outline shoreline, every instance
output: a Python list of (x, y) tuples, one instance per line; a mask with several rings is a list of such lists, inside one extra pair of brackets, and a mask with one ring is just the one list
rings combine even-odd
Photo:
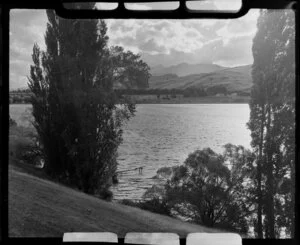
[(204, 97), (196, 97), (176, 98), (165, 99), (149, 100), (145, 99), (135, 100), (133, 101), (137, 104), (249, 104), (250, 100), (250, 97), (246, 96), (226, 97), (228, 96), (206, 96)]
[[(178, 99), (172, 99), (166, 100), (168, 99), (150, 100), (143, 100), (133, 101), (136, 105), (140, 104), (249, 104), (250, 100), (250, 97), (243, 96), (233, 97), (235, 98), (223, 96), (225, 97), (218, 97), (212, 96), (210, 97), (190, 97)], [(32, 105), (29, 103), (9, 103), (9, 105)]]

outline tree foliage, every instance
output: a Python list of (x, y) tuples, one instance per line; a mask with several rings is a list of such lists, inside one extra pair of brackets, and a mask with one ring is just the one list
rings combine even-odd
[(168, 180), (162, 190), (154, 185), (145, 195), (156, 200), (160, 198), (162, 203), (170, 209), (174, 215), (183, 217), (190, 221), (209, 226), (228, 229), (244, 233), (248, 233), (249, 223), (249, 217), (253, 212), (253, 197), (250, 190), (252, 187), (251, 181), (253, 173), (253, 154), (248, 150), (241, 146), (236, 146), (228, 143), (225, 147), (224, 154), (217, 154), (212, 149), (208, 148), (197, 150), (189, 155), (183, 165), (168, 168), (164, 167), (158, 171), (159, 175), (166, 177)]
[(128, 89), (132, 89), (133, 88), (138, 89), (142, 89), (149, 88), (148, 80), (150, 77), (150, 72), (149, 74), (150, 69), (148, 65), (140, 59), (140, 55), (132, 53), (131, 51), (124, 52), (123, 47), (115, 46), (110, 48), (110, 55), (114, 69), (114, 74), (116, 81), (117, 81)]
[[(272, 11), (262, 10), (260, 14), (257, 25), (258, 30), (253, 41), (253, 53), (254, 61), (252, 69), (253, 86), (251, 94), (250, 109), (250, 120), (248, 124), (252, 138), (252, 146), (255, 152), (257, 160), (256, 192), (257, 198), (257, 236), (271, 238), (279, 237), (281, 228), (286, 228), (287, 235), (291, 235), (294, 225), (293, 210), (294, 182), (295, 168), (294, 164), (295, 158), (295, 23), (293, 11)], [(283, 191), (281, 186), (291, 186), (290, 190), (286, 189)], [(265, 216), (264, 223), (262, 218), (263, 214)]]
[[(117, 150), (122, 140), (122, 124), (134, 114), (135, 106), (126, 101), (116, 106), (117, 99), (113, 89), (115, 80), (120, 78), (138, 84), (147, 83), (148, 75), (148, 66), (139, 57), (129, 52), (124, 52), (122, 48), (118, 48), (119, 52), (117, 59), (114, 51), (108, 47), (107, 27), (103, 20), (89, 20), (63, 19), (56, 16), (54, 10), (47, 10), (48, 21), (45, 36), (46, 51), (41, 51), (38, 45), (34, 44), (32, 57), (33, 63), (30, 69), (29, 86), (33, 94), (31, 100), (33, 107), (34, 125), (39, 135), (43, 148), (46, 164), (46, 171), (52, 176), (85, 192), (99, 195), (103, 197), (107, 195), (107, 191), (111, 183), (111, 178), (117, 169)], [(94, 8), (95, 3), (72, 3), (74, 8)], [(133, 76), (134, 71), (140, 76)]]

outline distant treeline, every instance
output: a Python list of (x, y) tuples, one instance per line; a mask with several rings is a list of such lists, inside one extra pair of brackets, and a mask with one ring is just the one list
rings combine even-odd
[(243, 91), (233, 92), (228, 92), (227, 88), (225, 86), (221, 85), (215, 85), (217, 86), (213, 86), (206, 89), (201, 87), (195, 88), (196, 87), (191, 87), (184, 89), (125, 89), (115, 90), (115, 91), (119, 96), (124, 95), (148, 95), (152, 94), (157, 95), (176, 95), (181, 94), (185, 97), (196, 97), (213, 96), (218, 94), (222, 94), (227, 95), (231, 93), (235, 93), (240, 96), (250, 96), (250, 92)]
[(19, 90), (14, 90), (9, 93), (9, 102), (12, 103), (25, 103), (23, 104), (32, 103), (30, 102), (31, 94), (32, 94), (29, 89), (17, 89)]
[[(121, 97), (123, 95), (158, 95), (156, 96), (165, 95), (182, 95), (185, 97), (195, 97), (214, 96), (218, 94), (225, 95), (232, 94), (230, 93), (235, 93), (240, 96), (250, 96), (249, 92), (242, 91), (234, 92), (228, 92), (227, 88), (223, 85), (218, 85), (207, 88), (199, 87), (197, 88), (191, 87), (184, 89), (119, 89), (115, 90), (117, 97)], [(27, 89), (17, 90), (10, 92), (10, 103), (31, 103), (30, 100), (31, 92)]]
[(185, 97), (196, 97), (205, 96), (207, 95), (206, 91), (202, 88), (188, 88), (188, 89), (181, 90), (183, 89), (129, 89), (115, 90), (118, 95), (151, 95), (149, 94), (158, 95), (176, 95), (181, 94)]

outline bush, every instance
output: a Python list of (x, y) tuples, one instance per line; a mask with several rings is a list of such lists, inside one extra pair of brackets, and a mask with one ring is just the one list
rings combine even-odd
[[(212, 227), (220, 227), (239, 232), (246, 233), (249, 226), (248, 219), (253, 211), (249, 202), (245, 204), (245, 200), (251, 199), (251, 184), (244, 187), (244, 180), (250, 178), (252, 173), (251, 168), (254, 158), (252, 153), (241, 146), (235, 146), (231, 144), (224, 145), (225, 150), (223, 154), (219, 154), (208, 148), (197, 150), (189, 155), (183, 165), (168, 168), (164, 167), (157, 171), (157, 175), (163, 175), (168, 178), (162, 189), (154, 185), (144, 194), (151, 199), (139, 204), (139, 207), (153, 212), (175, 216), (179, 216), (196, 223)], [(226, 167), (229, 164), (231, 168)]]
[(12, 126), (16, 126), (17, 124), (15, 120), (13, 120), (9, 115), (9, 126), (11, 127)]
[(137, 207), (137, 203), (129, 199), (124, 199), (119, 202), (122, 204), (128, 206)]
[(161, 214), (171, 216), (171, 210), (167, 203), (163, 200), (161, 200), (158, 198), (153, 198), (153, 199), (142, 201), (139, 202), (137, 206), (138, 207), (142, 209), (147, 210), (152, 212)]
[(23, 156), (24, 152), (31, 150), (35, 145), (34, 141), (35, 141), (34, 135), (35, 135), (32, 129), (27, 128), (19, 126), (15, 124), (10, 127), (9, 132), (9, 148), (10, 156), (13, 156), (20, 160), (23, 160)]
[(107, 189), (103, 189), (103, 190), (99, 192), (99, 198), (107, 201), (111, 201), (113, 197), (113, 193), (109, 190)]
[(158, 198), (154, 197), (154, 198), (148, 200), (144, 200), (135, 202), (131, 200), (127, 199), (123, 199), (121, 202), (121, 204), (129, 206), (135, 207), (152, 212), (161, 214), (171, 216), (171, 210), (165, 201), (161, 200)]

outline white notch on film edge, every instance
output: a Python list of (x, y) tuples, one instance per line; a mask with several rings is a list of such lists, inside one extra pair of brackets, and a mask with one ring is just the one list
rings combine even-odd
[(149, 244), (155, 245), (153, 244), (160, 245), (180, 245), (179, 235), (175, 233), (162, 233), (156, 232), (158, 233), (152, 232), (154, 233), (148, 232), (150, 233), (134, 232), (130, 232), (128, 233), (127, 233), (124, 240), (124, 244), (128, 243), (133, 244), (146, 244), (151, 245)]
[(186, 245), (235, 245), (242, 245), (242, 239), (240, 235), (236, 233), (189, 233), (187, 236), (186, 241)]
[[(186, 240), (186, 245), (212, 245), (210, 244), (219, 245), (242, 245), (242, 239), (240, 235), (235, 233), (188, 233)], [(175, 245), (180, 245), (180, 241), (178, 235), (174, 233), (148, 233), (128, 232), (125, 237), (124, 243), (139, 244), (146, 244)], [(109, 232), (72, 232), (68, 233), (64, 233), (63, 242), (103, 242), (118, 243), (118, 238), (117, 234)]]
[(71, 232), (69, 233), (64, 233), (63, 238), (63, 242), (103, 242), (118, 243), (118, 238), (117, 234), (110, 232)]

